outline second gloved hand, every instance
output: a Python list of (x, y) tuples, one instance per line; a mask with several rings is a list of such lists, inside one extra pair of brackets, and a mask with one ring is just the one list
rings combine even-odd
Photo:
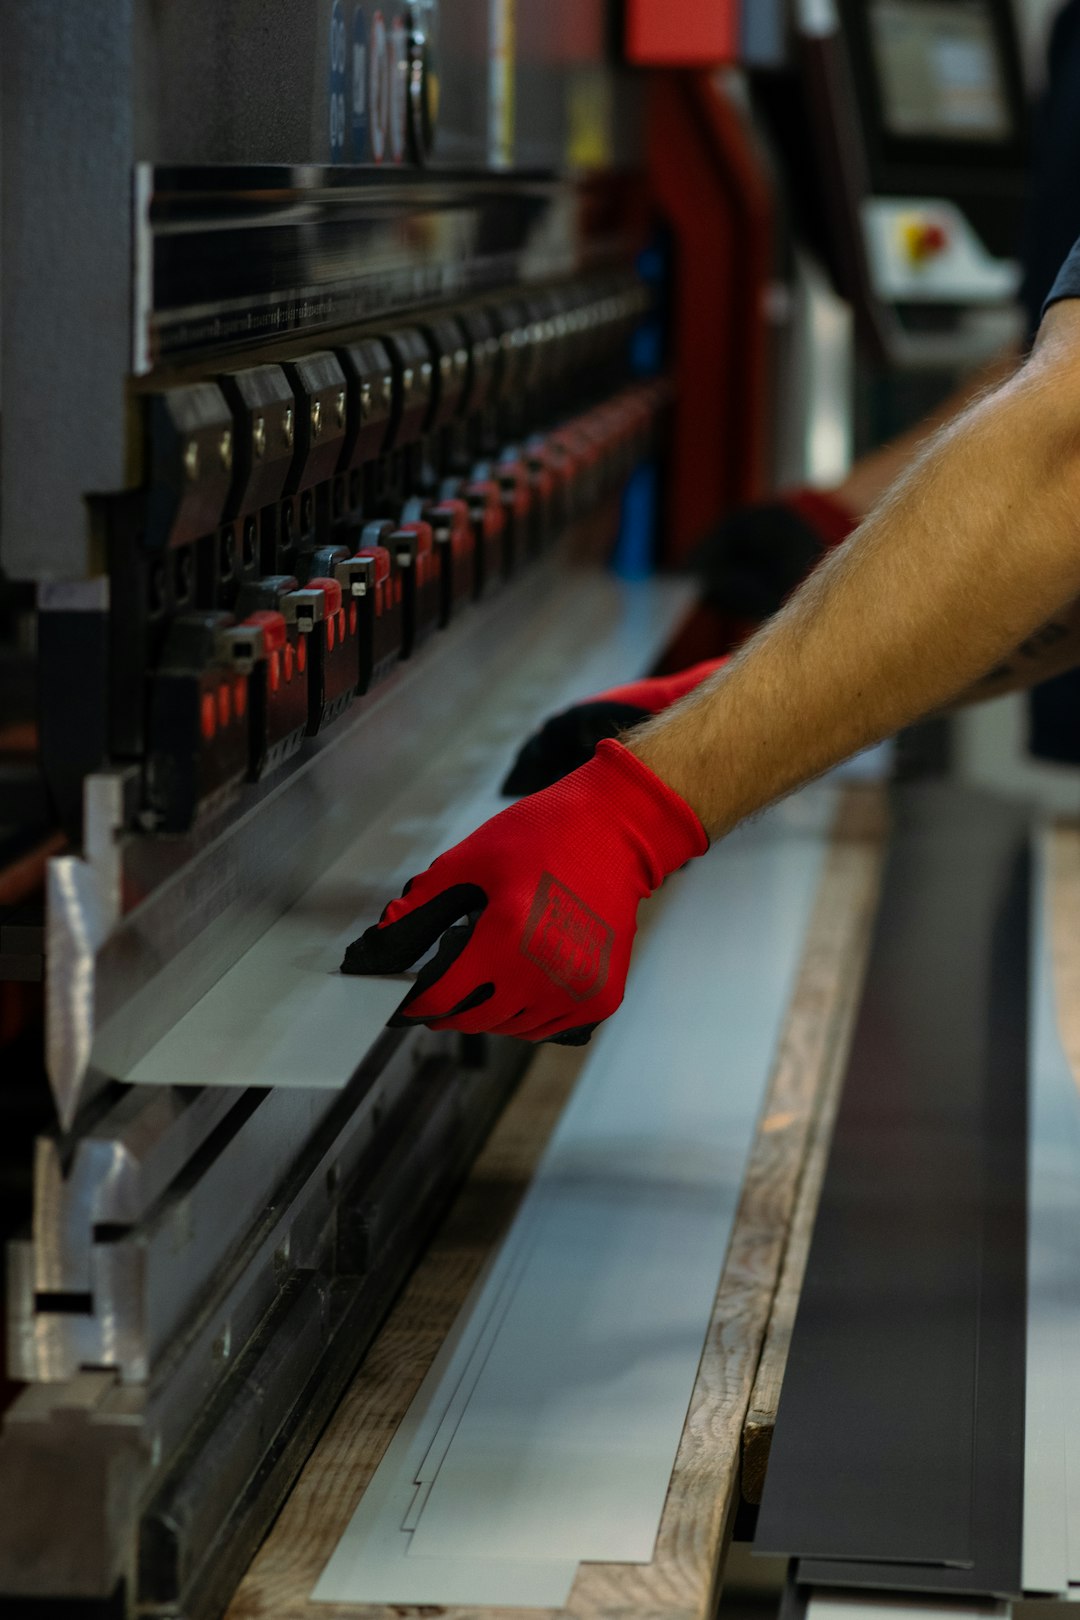
[(646, 678), (605, 691), (553, 716), (522, 746), (501, 789), (505, 796), (513, 797), (540, 792), (589, 761), (601, 740), (616, 737), (648, 718), (662, 712), (698, 686), (727, 662), (726, 657), (703, 662), (672, 675)]
[(433, 863), (347, 952), (341, 970), (348, 974), (383, 975), (403, 972), (439, 945), (391, 1022), (580, 1045), (622, 1002), (640, 903), (671, 873), (708, 849), (708, 837), (690, 806), (619, 743), (604, 740), (591, 761), (558, 784), (503, 811)]

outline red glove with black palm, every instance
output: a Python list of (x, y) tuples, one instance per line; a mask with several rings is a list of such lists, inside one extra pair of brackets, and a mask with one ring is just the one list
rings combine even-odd
[(437, 954), (421, 971), (391, 1023), (395, 1027), (415, 1025), (581, 1046), (622, 1001), (640, 904), (671, 873), (708, 849), (708, 839), (693, 809), (618, 742), (604, 740), (588, 763), (555, 785), (501, 812), (408, 884), (402, 897), (387, 907), (380, 922), (347, 949), (342, 972), (385, 975), (405, 971), (439, 942)]
[(700, 663), (673, 675), (645, 678), (605, 691), (552, 717), (522, 746), (501, 789), (506, 796), (514, 797), (539, 792), (589, 761), (602, 739), (616, 738), (635, 725), (665, 710), (698, 686), (727, 662), (725, 657)]

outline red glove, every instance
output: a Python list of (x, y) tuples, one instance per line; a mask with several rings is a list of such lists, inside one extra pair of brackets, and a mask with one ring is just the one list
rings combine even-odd
[(671, 873), (708, 849), (708, 838), (692, 808), (616, 741), (604, 740), (592, 760), (558, 784), (501, 812), (407, 885), (402, 897), (388, 906), (380, 922), (347, 949), (342, 972), (385, 975), (404, 971), (442, 941), (391, 1021), (392, 1028), (414, 1024), (580, 1046), (622, 1002), (640, 903)]
[(513, 797), (535, 793), (547, 788), (588, 761), (602, 739), (617, 737), (631, 727), (664, 710), (701, 684), (728, 660), (721, 658), (697, 664), (674, 675), (647, 678), (605, 691), (552, 717), (523, 744), (502, 787), (503, 794)]

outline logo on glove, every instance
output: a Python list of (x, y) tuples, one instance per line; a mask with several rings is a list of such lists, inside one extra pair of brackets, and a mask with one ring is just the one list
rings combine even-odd
[(521, 946), (524, 955), (541, 968), (545, 975), (577, 1001), (584, 1001), (602, 989), (607, 980), (614, 934), (613, 929), (575, 894), (549, 873), (544, 873), (536, 891)]

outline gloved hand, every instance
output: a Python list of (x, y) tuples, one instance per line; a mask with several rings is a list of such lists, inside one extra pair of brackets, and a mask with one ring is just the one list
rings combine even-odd
[(759, 624), (774, 614), (830, 550), (843, 543), (858, 525), (858, 518), (827, 492), (802, 488), (785, 493), (773, 502), (747, 506), (733, 513), (699, 552), (696, 560), (705, 603), (733, 620)]
[(435, 1029), (514, 1036), (581, 1046), (622, 1001), (640, 903), (671, 873), (707, 849), (709, 839), (687, 803), (618, 742), (602, 741), (593, 759), (558, 784), (501, 812), (408, 884), (401, 899), (391, 902), (379, 923), (348, 948), (342, 967), (344, 974), (385, 975), (405, 971), (440, 941), (436, 956), (422, 970), (391, 1022), (392, 1028), (424, 1023)]
[(669, 707), (698, 686), (726, 662), (723, 658), (709, 660), (669, 676), (646, 678), (605, 691), (550, 718), (521, 748), (502, 787), (503, 795), (514, 797), (540, 792), (589, 761), (601, 740), (617, 737), (631, 727)]

